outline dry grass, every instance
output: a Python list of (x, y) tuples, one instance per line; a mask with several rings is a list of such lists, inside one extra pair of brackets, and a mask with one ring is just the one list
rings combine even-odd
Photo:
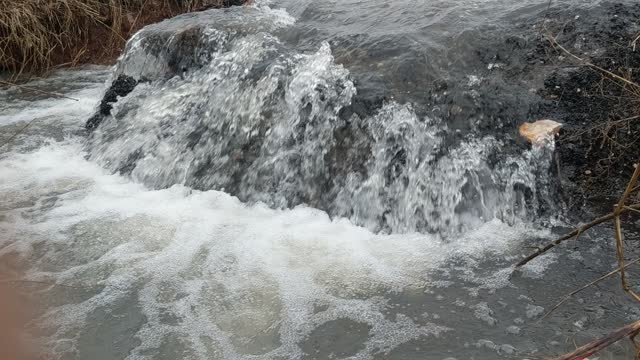
[(27, 72), (43, 72), (55, 65), (74, 65), (80, 62), (92, 61), (97, 62), (109, 62), (121, 49), (129, 35), (148, 23), (156, 21), (184, 12), (192, 11), (204, 7), (222, 6), (230, 1), (220, 0), (0, 0), (0, 70), (7, 70), (17, 75)]
[[(545, 27), (543, 35), (559, 57), (562, 65), (579, 65), (578, 69), (573, 71), (563, 80), (556, 83), (558, 91), (550, 90), (559, 100), (569, 126), (559, 141), (559, 152), (562, 159), (570, 164), (577, 164), (575, 172), (569, 178), (580, 185), (580, 191), (584, 197), (613, 196), (616, 189), (624, 185), (624, 180), (633, 172), (631, 165), (638, 161), (637, 148), (640, 144), (640, 62), (640, 53), (637, 49), (640, 38), (640, 34), (617, 33), (607, 35), (598, 39), (600, 52), (590, 58), (579, 56), (562, 45), (575, 43), (575, 36), (557, 29), (553, 32)], [(572, 49), (583, 54), (586, 50)]]

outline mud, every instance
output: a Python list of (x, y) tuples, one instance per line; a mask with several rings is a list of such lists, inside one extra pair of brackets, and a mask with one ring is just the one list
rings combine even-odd
[[(545, 79), (544, 88), (538, 93), (550, 102), (549, 115), (566, 124), (559, 140), (557, 153), (563, 182), (568, 190), (569, 206), (573, 208), (586, 204), (597, 208), (600, 202), (610, 203), (622, 193), (638, 159), (637, 150), (640, 138), (640, 88), (625, 81), (640, 84), (640, 52), (634, 49), (632, 43), (639, 33), (640, 4), (625, 6), (618, 4), (610, 4), (603, 7), (603, 15), (596, 20), (575, 18), (562, 24), (556, 23), (549, 28), (560, 28), (556, 33), (558, 43), (573, 45), (566, 49), (585, 61), (581, 62), (560, 50), (550, 51), (562, 64)], [(626, 79), (616, 79), (605, 71)], [(583, 65), (586, 61), (600, 68)]]

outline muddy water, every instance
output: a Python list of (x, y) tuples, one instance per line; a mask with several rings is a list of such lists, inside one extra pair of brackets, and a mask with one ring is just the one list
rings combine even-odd
[[(482, 80), (465, 65), (449, 64), (448, 41), (487, 26), (506, 28), (545, 9), (547, 4), (494, 2), (436, 2), (425, 4), (401, 1), (390, 4), (374, 2), (273, 2), (269, 8), (235, 9), (184, 17), (139, 34), (138, 40), (205, 23), (206, 46), (223, 49), (179, 75), (164, 76), (166, 58), (132, 42), (128, 55), (115, 69), (68, 70), (28, 85), (79, 100), (6, 89), (0, 93), (0, 134), (5, 141), (0, 154), (0, 262), (31, 282), (15, 286), (30, 293), (42, 306), (28, 329), (42, 349), (59, 359), (534, 359), (561, 352), (638, 317), (640, 311), (611, 280), (585, 292), (543, 321), (538, 320), (566, 293), (613, 268), (615, 260), (606, 228), (535, 261), (513, 276), (511, 266), (533, 243), (551, 238), (564, 224), (547, 179), (552, 149), (504, 148), (504, 130), (456, 126), (420, 111), (431, 104), (412, 91), (455, 68), (449, 78), (465, 80), (461, 92), (482, 92)], [(114, 74), (144, 72), (148, 79), (120, 101), (91, 135), (84, 129)], [(341, 140), (334, 137), (356, 123), (351, 139), (368, 145), (354, 156), (325, 157)], [(622, 342), (600, 356), (604, 359), (629, 359), (630, 347)], [(228, 155), (254, 153), (251, 162)], [(368, 102), (379, 90), (382, 101), (377, 105)], [(486, 154), (507, 151), (497, 162)], [(360, 100), (367, 105), (360, 109), (346, 109)], [(281, 180), (273, 186), (259, 186), (273, 178)], [(591, 6), (569, 1), (566, 6)], [(332, 173), (328, 180), (318, 174)]]

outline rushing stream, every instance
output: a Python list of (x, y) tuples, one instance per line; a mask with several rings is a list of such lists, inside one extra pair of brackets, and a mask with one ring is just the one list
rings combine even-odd
[[(33, 283), (23, 283), (40, 305), (29, 330), (34, 340), (56, 359), (455, 359), (538, 358), (557, 353), (638, 317), (640, 312), (611, 282), (590, 290), (541, 322), (539, 318), (569, 291), (610, 270), (615, 259), (609, 243), (598, 234), (536, 260), (512, 276), (512, 266), (532, 241), (552, 238), (563, 214), (553, 179), (553, 144), (533, 149), (514, 140), (517, 123), (530, 120), (524, 108), (535, 101), (529, 90), (540, 80), (531, 76), (526, 84), (514, 84), (503, 74), (487, 72), (503, 64), (477, 65), (473, 56), (487, 38), (526, 21), (548, 8), (548, 1), (314, 1), (274, 2), (184, 15), (147, 27), (134, 36), (116, 67), (60, 71), (26, 85), (66, 97), (16, 88), (0, 90), (0, 264)], [(106, 103), (102, 97), (117, 83), (131, 87), (113, 103)], [(601, 359), (628, 358), (631, 349), (622, 343), (602, 355)], [(485, 101), (499, 102), (504, 109), (482, 114)], [(596, 6), (575, 0), (554, 5), (563, 8)]]

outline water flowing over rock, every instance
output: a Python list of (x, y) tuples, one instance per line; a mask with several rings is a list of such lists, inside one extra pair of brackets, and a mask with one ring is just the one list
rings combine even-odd
[(135, 89), (115, 103), (109, 115), (100, 120), (101, 124), (92, 134), (88, 146), (92, 157), (113, 171), (127, 174), (153, 188), (164, 188), (181, 183), (199, 189), (223, 190), (250, 202), (263, 202), (274, 208), (286, 208), (304, 204), (326, 210), (333, 216), (346, 217), (375, 231), (396, 232), (424, 231), (444, 234), (463, 230), (496, 217), (510, 221), (529, 210), (534, 213), (546, 205), (545, 188), (538, 189), (548, 166), (548, 150), (539, 149), (521, 154), (501, 154), (501, 142), (491, 136), (479, 137), (468, 135), (458, 142), (451, 141), (449, 128), (441, 120), (417, 116), (411, 106), (390, 102), (367, 116), (340, 113), (351, 104), (357, 91), (347, 69), (335, 63), (328, 43), (320, 44), (315, 53), (301, 54), (281, 43), (273, 33), (293, 22), (286, 13), (266, 8), (234, 8), (224, 10), (185, 15), (145, 28), (131, 40), (113, 76), (132, 78), (139, 82)]
[[(231, 359), (235, 360), (334, 359), (367, 360), (544, 358), (571, 348), (566, 334), (576, 335), (576, 343), (619, 326), (640, 312), (633, 298), (620, 295), (619, 282), (601, 282), (599, 291), (566, 303), (543, 322), (538, 319), (567, 293), (611, 270), (616, 261), (608, 229), (595, 230), (571, 246), (560, 246), (514, 273), (511, 265), (532, 247), (556, 238), (569, 213), (556, 208), (569, 188), (563, 180), (562, 152), (553, 156), (554, 137), (542, 146), (532, 146), (517, 135), (521, 122), (553, 118), (565, 124), (558, 144), (583, 118), (554, 112), (559, 103), (567, 104), (565, 82), (545, 81), (557, 64), (545, 63), (549, 55), (535, 24), (554, 22), (553, 8), (563, 12), (555, 24), (572, 34), (572, 24), (635, 21), (640, 7), (629, 13), (573, 0), (559, 0), (550, 5), (536, 1), (455, 1), (371, 0), (364, 2), (273, 0), (276, 11), (262, 5), (189, 14), (145, 28), (133, 38), (116, 68), (65, 69), (15, 88), (0, 88), (0, 134), (11, 142), (0, 148), (0, 268), (12, 270), (1, 277), (13, 290), (28, 291), (41, 307), (29, 323), (30, 344), (41, 345), (48, 359)], [(570, 105), (582, 113), (590, 99), (573, 90)], [(634, 351), (630, 342), (600, 356), (616, 359)], [(564, 1), (574, 4), (577, 10), (557, 4)]]

